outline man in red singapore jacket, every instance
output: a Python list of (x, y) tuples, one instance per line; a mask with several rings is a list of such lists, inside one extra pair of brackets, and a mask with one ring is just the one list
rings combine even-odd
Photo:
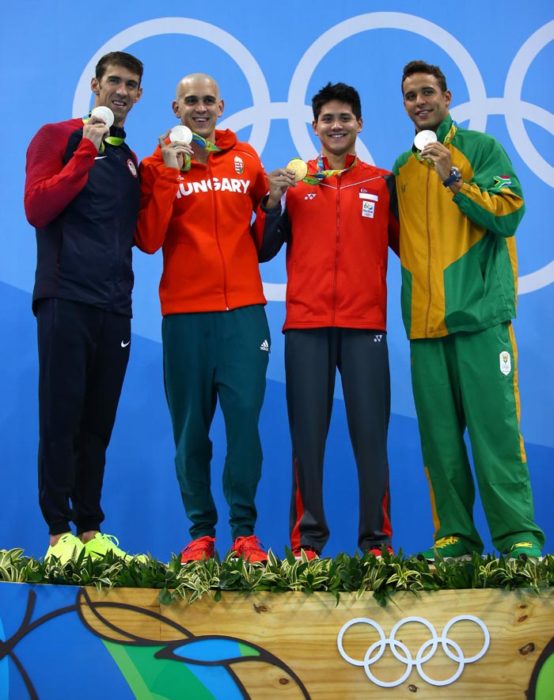
[[(297, 183), (291, 170), (279, 169), (270, 174), (270, 195), (263, 205), (265, 221), (260, 260), (269, 260), (287, 242), (287, 284), (285, 332), (286, 391), (293, 453), (293, 481), (290, 523), (291, 548), (297, 557), (315, 558), (321, 553), (329, 537), (322, 499), (323, 460), (332, 407), (336, 367), (341, 374), (348, 424), (357, 466), (359, 485), (359, 518), (358, 547), (379, 557), (384, 550), (391, 552), (387, 434), (390, 412), (390, 393), (386, 322), (386, 274), (389, 243), (397, 250), (398, 223), (390, 208), (395, 187), (391, 173), (362, 162), (355, 154), (355, 141), (362, 128), (360, 97), (355, 89), (342, 83), (328, 84), (313, 97), (313, 128), (321, 143), (321, 156), (309, 162), (307, 176)], [(262, 215), (256, 223), (258, 236), (264, 224)]]
[[(125, 140), (124, 123), (129, 112), (141, 96), (142, 62), (126, 52), (112, 52), (99, 59), (91, 85), (95, 106), (114, 116), (111, 128), (100, 117), (77, 118), (43, 126), (34, 137), (26, 155), (25, 210), (29, 222), (36, 228), (37, 262), (33, 301), (38, 327), (39, 371), (39, 424), (40, 438), (38, 459), (40, 508), (49, 527), (50, 543), (45, 559), (57, 558), (62, 564), (77, 558), (82, 551), (97, 558), (109, 552), (122, 558), (129, 558), (113, 537), (99, 532), (104, 515), (100, 504), (106, 454), (129, 357), (131, 338), (132, 246), (139, 205), (138, 162)], [(76, 525), (77, 537), (69, 530), (72, 520)]]
[(182, 498), (190, 524), (191, 541), (181, 552), (181, 564), (213, 557), (217, 514), (210, 487), (212, 446), (209, 433), (218, 399), (225, 419), (227, 451), (223, 475), (224, 493), (229, 506), (234, 555), (256, 563), (268, 559), (254, 532), (256, 519), (255, 496), (261, 472), (262, 454), (258, 430), (258, 419), (263, 400), (270, 345), (269, 331), (264, 308), (265, 302), (258, 264), (257, 248), (251, 230), (252, 213), (268, 190), (267, 178), (256, 151), (229, 130), (215, 130), (224, 106), (216, 81), (205, 74), (191, 74), (180, 80), (172, 109), (180, 122), (194, 133), (192, 145), (163, 136), (155, 153), (141, 163), (141, 204), (136, 239), (137, 246), (148, 254), (163, 248), (163, 270), (160, 287), (165, 388), (176, 447), (176, 469)]

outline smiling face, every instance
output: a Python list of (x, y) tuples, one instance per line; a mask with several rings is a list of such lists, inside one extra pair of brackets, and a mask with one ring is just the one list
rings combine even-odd
[(448, 114), (451, 100), (451, 94), (449, 90), (442, 90), (438, 80), (434, 75), (425, 73), (415, 73), (405, 78), (403, 85), (403, 103), (408, 116), (414, 123), (417, 131), (426, 129), (435, 130)]
[(209, 140), (214, 141), (216, 124), (224, 109), (224, 103), (220, 96), (217, 83), (208, 76), (200, 74), (184, 77), (178, 85), (176, 98), (172, 105), (175, 115), (180, 119), (181, 123), (189, 127), (192, 131)]
[(362, 128), (362, 119), (357, 119), (348, 103), (336, 100), (332, 100), (323, 105), (317, 119), (312, 124), (315, 133), (321, 141), (323, 156), (341, 158), (350, 153), (354, 153), (356, 139)]
[(143, 94), (140, 85), (140, 76), (124, 67), (119, 65), (108, 64), (100, 80), (94, 77), (91, 82), (91, 88), (95, 95), (95, 106), (105, 106), (111, 109), (114, 114), (116, 126), (123, 126), (128, 113)]

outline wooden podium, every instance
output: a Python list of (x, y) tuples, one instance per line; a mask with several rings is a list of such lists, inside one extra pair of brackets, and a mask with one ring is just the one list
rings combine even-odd
[[(211, 594), (189, 605), (185, 600), (162, 606), (156, 589), (114, 589), (107, 591), (76, 587), (1, 583), (0, 588), (0, 631), (3, 641), (0, 662), (0, 697), (13, 700), (29, 697), (58, 700), (64, 697), (87, 698), (192, 699), (335, 700), (373, 698), (520, 700), (552, 700), (554, 696), (554, 589), (537, 595), (528, 591), (508, 592), (496, 589), (443, 591), (418, 594), (398, 593), (382, 608), (370, 594), (341, 594), (339, 600), (327, 593), (261, 593), (255, 594), (223, 593), (218, 601)], [(59, 685), (59, 658), (71, 659), (70, 677), (85, 679), (75, 694)]]

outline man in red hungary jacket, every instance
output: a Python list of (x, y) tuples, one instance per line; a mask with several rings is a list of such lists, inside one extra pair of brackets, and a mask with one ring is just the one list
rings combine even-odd
[[(390, 209), (395, 185), (391, 173), (360, 161), (355, 154), (355, 141), (362, 128), (360, 97), (355, 89), (342, 83), (326, 85), (313, 99), (313, 129), (321, 143), (321, 156), (309, 162), (307, 176), (298, 182), (291, 170), (279, 169), (270, 174), (270, 194), (263, 206), (266, 216), (260, 260), (269, 260), (287, 242), (287, 282), (285, 333), (286, 390), (293, 454), (293, 481), (290, 522), (291, 547), (296, 556), (317, 557), (330, 537), (323, 506), (322, 489), (324, 449), (331, 413), (337, 367), (341, 374), (348, 424), (357, 466), (359, 483), (359, 520), (358, 543), (360, 550), (380, 556), (383, 550), (391, 551), (387, 434), (390, 412), (390, 395), (386, 321), (386, 274), (389, 243), (397, 250), (398, 224)], [(257, 221), (257, 234), (262, 236), (263, 216)]]
[(232, 131), (215, 129), (224, 106), (217, 83), (205, 74), (191, 74), (180, 80), (172, 107), (179, 120), (195, 134), (192, 145), (163, 136), (155, 153), (141, 163), (141, 204), (136, 239), (137, 246), (148, 254), (163, 249), (163, 270), (160, 287), (165, 390), (172, 421), (176, 450), (176, 467), (182, 499), (189, 519), (191, 540), (181, 553), (181, 564), (214, 557), (217, 513), (210, 486), (212, 446), (209, 433), (218, 399), (226, 422), (227, 448), (223, 478), (224, 493), (229, 505), (233, 555), (256, 563), (268, 558), (253, 530), (256, 522), (255, 494), (261, 473), (262, 454), (257, 424), (263, 400), (270, 341), (256, 246), (251, 230), (252, 213), (268, 190), (266, 176), (256, 151), (248, 144), (239, 142)]

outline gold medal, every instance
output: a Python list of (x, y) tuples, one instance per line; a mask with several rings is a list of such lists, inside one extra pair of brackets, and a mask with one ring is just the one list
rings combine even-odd
[(293, 172), (295, 178), (295, 182), (299, 182), (303, 180), (306, 176), (308, 171), (307, 165), (302, 159), (298, 158), (294, 158), (286, 165), (286, 170)]

